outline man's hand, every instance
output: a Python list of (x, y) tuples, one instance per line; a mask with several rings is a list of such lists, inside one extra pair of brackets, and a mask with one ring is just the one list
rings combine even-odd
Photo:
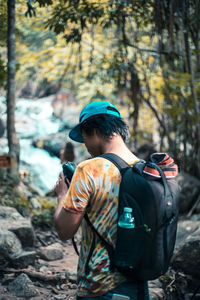
[(65, 210), (62, 206), (62, 202), (65, 198), (67, 194), (68, 188), (65, 182), (65, 179), (63, 173), (61, 173), (59, 179), (56, 184), (54, 189), (57, 195), (57, 199), (58, 203), (54, 216), (54, 221), (57, 232), (62, 241), (72, 238), (77, 231), (81, 223), (84, 214), (83, 212), (79, 213), (72, 213)]
[(60, 172), (59, 179), (56, 184), (54, 189), (58, 197), (58, 201), (60, 198), (61, 200), (66, 196), (68, 189), (67, 184), (65, 182), (65, 178), (62, 172), (61, 174)]

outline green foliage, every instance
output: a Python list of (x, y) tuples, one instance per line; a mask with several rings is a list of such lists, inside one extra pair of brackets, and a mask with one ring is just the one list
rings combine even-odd
[(188, 279), (186, 275), (180, 272), (176, 272), (172, 269), (169, 269), (167, 273), (159, 278), (160, 283), (161, 282), (164, 293), (164, 298), (167, 299), (182, 299), (186, 293), (188, 289)]
[(28, 216), (30, 215), (31, 207), (30, 203), (27, 201), (27, 197), (17, 189), (20, 179), (18, 175), (12, 175), (8, 173), (7, 174), (5, 170), (0, 170), (0, 179), (1, 183), (0, 192), (0, 203), (1, 205), (10, 206), (16, 208), (19, 212), (21, 214), (24, 216)]
[(7, 5), (6, 1), (0, 1), (0, 33), (1, 31), (0, 40), (0, 47), (5, 46), (6, 42), (7, 28)]
[(33, 225), (38, 226), (44, 226), (52, 228), (53, 224), (53, 218), (55, 210), (56, 204), (56, 200), (57, 199), (48, 197), (49, 198), (41, 197), (40, 198), (40, 207), (32, 211), (32, 221)]
[(54, 6), (51, 16), (47, 20), (46, 25), (57, 34), (64, 33), (69, 24), (70, 30), (64, 36), (67, 42), (71, 42), (80, 43), (83, 33), (91, 27), (89, 26), (101, 26), (104, 30), (117, 26), (118, 30), (121, 34), (120, 39), (128, 44), (130, 43), (130, 36), (125, 33), (126, 25), (132, 18), (139, 28), (145, 26), (150, 22), (152, 15), (151, 3), (148, 1), (133, 1), (123, 1), (79, 1), (70, 0), (66, 1), (58, 1)]
[(35, 0), (35, 2), (38, 2), (40, 7), (45, 7), (47, 5), (52, 5), (53, 4), (53, 0)]
[[(7, 8), (6, 1), (1, 1), (0, 4), (0, 43), (0, 47), (2, 47), (2, 48), (6, 46), (7, 37)], [(6, 66), (5, 51), (0, 51), (0, 88), (6, 88), (6, 83), (7, 77)]]
[(27, 8), (26, 13), (25, 11), (25, 16), (28, 17), (36, 17), (36, 9), (33, 4), (33, 3), (38, 2), (40, 7), (45, 7), (47, 5), (52, 5), (53, 1), (51, 0), (27, 0), (26, 4)]
[(6, 66), (3, 60), (0, 58), (0, 87), (1, 87), (5, 88), (6, 86), (7, 75)]
[(27, 175), (23, 180), (23, 184), (20, 180), (19, 175), (11, 175), (4, 170), (0, 170), (0, 179), (1, 183), (0, 190), (0, 205), (8, 206), (16, 208), (22, 216), (31, 218), (32, 222), (35, 226), (42, 226), (53, 227), (53, 217), (56, 205), (56, 198), (50, 197), (39, 196), (30, 186), (31, 178)]
[[(198, 1), (190, 0), (177, 1), (147, 0), (126, 1), (67, 0), (58, 1), (44, 0), (28, 1), (32, 18), (24, 18), (24, 12), (28, 9), (20, 2), (17, 11), (17, 51), (20, 68), (17, 74), (18, 85), (20, 85), (32, 75), (37, 74), (37, 82), (55, 83), (62, 87), (74, 89), (79, 100), (88, 103), (94, 94), (99, 93), (121, 106), (122, 111), (132, 130), (131, 134), (133, 147), (137, 147), (141, 141), (153, 142), (155, 133), (158, 132), (160, 137), (157, 151), (169, 151), (181, 165), (182, 169), (200, 177), (199, 150), (200, 146), (199, 105), (200, 89), (199, 78), (200, 70), (199, 39), (200, 29), (198, 25), (200, 20), (200, 9)], [(5, 4), (2, 9), (2, 20), (6, 20)], [(35, 18), (33, 15), (34, 9), (38, 10)]]
[[(144, 136), (145, 131), (153, 135), (153, 129), (160, 132), (160, 151), (171, 151), (184, 170), (191, 172), (195, 175), (200, 176), (200, 162), (198, 156), (200, 144), (199, 121), (199, 101), (200, 89), (198, 80), (200, 71), (200, 62), (198, 45), (200, 12), (200, 6), (193, 0), (184, 0), (180, 2), (156, 0), (142, 1), (94, 1), (65, 0), (53, 2), (51, 12), (45, 21), (46, 26), (58, 35), (63, 37), (77, 58), (69, 62), (68, 79), (72, 76), (72, 83), (79, 88), (78, 93), (79, 98), (89, 97), (88, 90), (95, 92), (99, 90), (99, 85), (110, 85), (110, 94), (118, 95), (126, 89), (126, 106), (131, 105), (131, 111), (129, 117), (133, 125), (132, 135), (136, 148), (138, 136)], [(145, 126), (144, 120), (140, 121), (139, 117), (144, 111), (147, 121)], [(194, 160), (198, 161), (196, 170), (193, 169)], [(157, 122), (157, 129), (153, 121), (153, 117)], [(74, 73), (70, 73), (70, 69), (74, 69)], [(57, 69), (61, 68), (58, 62)], [(197, 140), (194, 146), (193, 139)]]
[(18, 29), (17, 40), (19, 42), (25, 43), (26, 47), (28, 47), (29, 51), (33, 51), (34, 52), (39, 51), (46, 48), (46, 46), (45, 42), (48, 40), (52, 42), (52, 46), (54, 46), (57, 42), (56, 37), (54, 33), (50, 31), (42, 31), (32, 28), (32, 24), (30, 24), (26, 22), (25, 23), (23, 22), (23, 23), (18, 25)]

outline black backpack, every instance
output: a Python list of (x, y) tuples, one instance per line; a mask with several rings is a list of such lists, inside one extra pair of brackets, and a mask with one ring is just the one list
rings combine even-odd
[[(111, 271), (117, 269), (129, 279), (144, 280), (153, 280), (164, 274), (168, 269), (173, 252), (175, 244), (177, 228), (178, 212), (179, 187), (175, 179), (177, 172), (177, 165), (173, 164), (173, 159), (164, 153), (154, 153), (148, 162), (142, 161), (138, 162), (132, 167), (118, 156), (112, 153), (107, 153), (100, 156), (112, 161), (118, 168), (122, 176), (119, 193), (118, 214), (119, 219), (125, 206), (131, 207), (133, 211), (133, 215), (135, 219), (135, 228), (131, 229), (125, 229), (118, 226), (117, 231), (116, 249), (106, 242), (93, 226), (86, 213), (85, 218), (88, 224), (93, 230), (94, 234), (99, 236), (108, 252), (111, 264)], [(88, 264), (93, 251), (91, 247), (86, 266), (86, 275), (89, 271)], [(161, 163), (165, 160), (166, 164)]]

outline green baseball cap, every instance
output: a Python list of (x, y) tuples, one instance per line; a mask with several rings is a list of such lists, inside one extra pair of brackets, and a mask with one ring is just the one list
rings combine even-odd
[(73, 140), (77, 142), (84, 143), (84, 142), (81, 131), (81, 124), (89, 118), (96, 115), (105, 114), (112, 115), (121, 118), (121, 115), (119, 111), (114, 105), (107, 101), (95, 101), (91, 103), (84, 107), (80, 114), (79, 121), (79, 122), (74, 128), (73, 127), (69, 133), (69, 137)]

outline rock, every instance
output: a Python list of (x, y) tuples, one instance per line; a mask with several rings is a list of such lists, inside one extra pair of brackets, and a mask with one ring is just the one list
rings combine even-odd
[(25, 267), (31, 264), (34, 264), (35, 260), (36, 252), (34, 251), (24, 251), (22, 247), (21, 243), (17, 237), (13, 232), (6, 230), (2, 230), (1, 228), (0, 233), (0, 255), (12, 263), (13, 266), (18, 267)]
[(34, 297), (39, 295), (39, 293), (37, 289), (27, 275), (22, 273), (21, 275), (20, 275), (13, 281), (8, 285), (8, 290), (14, 295), (18, 297), (21, 297), (30, 299), (30, 297)]
[(31, 99), (36, 98), (46, 97), (50, 95), (55, 94), (58, 90), (59, 87), (58, 84), (53, 84), (48, 82), (45, 78), (40, 82), (37, 81), (37, 75), (35, 72), (30, 78), (30, 79), (26, 81), (24, 85), (18, 90), (16, 94), (18, 98), (27, 98)]
[(47, 273), (49, 270), (50, 269), (46, 266), (41, 266), (43, 267), (40, 267), (39, 271), (43, 273)]
[[(12, 274), (12, 276), (9, 276), (10, 274), (5, 275), (4, 273), (4, 276), (1, 281), (2, 286), (3, 285), (7, 285), (11, 282), (13, 281), (15, 274)], [(0, 299), (1, 300), (1, 297)]]
[(16, 257), (20, 255), (23, 251), (21, 243), (14, 233), (11, 232), (7, 230), (4, 230), (0, 229), (0, 255), (10, 260), (14, 260), (15, 258)]
[(48, 261), (58, 260), (63, 258), (63, 249), (61, 244), (59, 243), (55, 243), (46, 247), (41, 247), (38, 254), (39, 254), (40, 257)]
[(190, 218), (190, 220), (195, 222), (198, 221), (200, 222), (200, 214), (193, 214)]
[(178, 222), (178, 227), (177, 232), (176, 243), (175, 247), (177, 248), (181, 242), (183, 242), (188, 236), (194, 232), (199, 228), (200, 228), (200, 221), (183, 220)]
[(148, 282), (149, 288), (161, 288), (162, 287), (162, 283), (158, 280), (160, 279), (155, 279), (157, 280), (152, 280)]
[(77, 106), (78, 106), (78, 104), (77, 100), (72, 92), (68, 90), (60, 90), (56, 95), (53, 101), (52, 102), (52, 106), (54, 111), (54, 115), (58, 118), (64, 120), (66, 121), (64, 122), (75, 124), (74, 122), (78, 122), (78, 114), (79, 110)]
[(23, 251), (23, 252), (13, 258), (12, 263), (14, 267), (21, 268), (28, 267), (26, 266), (33, 265), (35, 263), (36, 253), (35, 251)]
[(32, 143), (33, 146), (39, 148), (41, 148), (45, 150), (52, 155), (57, 156), (59, 159), (60, 155), (60, 149), (63, 148), (67, 139), (67, 133), (65, 132), (61, 132), (59, 133), (53, 134), (41, 137), (37, 137), (33, 138)]
[[(185, 295), (185, 299), (183, 300), (191, 300), (193, 296), (193, 293), (189, 293)], [(194, 296), (196, 297), (192, 299), (199, 300), (200, 300), (200, 293), (199, 293)]]
[(77, 283), (77, 274), (76, 273), (72, 273), (67, 270), (66, 272), (65, 270), (66, 278), (72, 283)]
[(34, 244), (34, 232), (32, 227), (30, 221), (26, 219), (19, 214), (15, 208), (10, 207), (0, 206), (0, 252), (1, 256), (11, 262), (13, 266), (20, 267), (25, 267), (29, 265), (34, 263), (35, 259), (36, 253), (35, 251), (24, 251), (23, 247), (32, 247)]
[(153, 145), (149, 143), (145, 143), (139, 147), (136, 152), (136, 155), (141, 159), (148, 160), (150, 156), (150, 155), (156, 152), (154, 145)]
[(172, 266), (176, 269), (183, 271), (186, 274), (192, 275), (195, 279), (196, 278), (200, 279), (200, 268), (198, 267), (200, 264), (200, 228), (196, 230), (183, 241), (179, 246), (172, 260)]
[[(62, 299), (60, 300), (65, 299), (69, 299), (66, 295), (62, 294), (57, 294), (59, 295), (54, 295), (54, 299), (57, 300), (59, 300)], [(70, 298), (70, 300), (71, 300), (71, 299)]]
[(59, 84), (55, 83), (51, 83), (49, 82), (44, 78), (42, 82), (39, 85), (36, 91), (35, 96), (35, 97), (44, 98), (42, 97), (47, 97), (51, 95), (55, 95), (58, 92), (59, 88)]
[(185, 213), (189, 211), (192, 207), (196, 201), (200, 193), (200, 181), (195, 177), (191, 175), (184, 172), (182, 172), (178, 175), (177, 180), (180, 186), (181, 190), (179, 203), (179, 207), (180, 213)]
[(150, 300), (160, 300), (164, 298), (164, 293), (163, 291), (161, 282), (157, 279), (158, 280), (149, 281), (148, 285), (149, 287)]
[(150, 300), (159, 300), (164, 299), (164, 294), (162, 289), (149, 289), (149, 292)]
[[(37, 148), (40, 148), (46, 150), (49, 154), (57, 157), (60, 158), (60, 150), (64, 148), (66, 143), (68, 140), (68, 132), (66, 129), (65, 131), (56, 133), (55, 134), (45, 135), (47, 136), (34, 137), (32, 141), (32, 145)], [(82, 144), (71, 141), (70, 141), (73, 145), (77, 154), (77, 158), (75, 159), (75, 163), (78, 163), (83, 160), (87, 158), (88, 158), (88, 154), (85, 150), (85, 149), (82, 145)]]
[(33, 98), (36, 93), (37, 87), (37, 83), (36, 79), (37, 75), (35, 74), (33, 74), (31, 78), (27, 81), (26, 82), (21, 88), (21, 89), (17, 91), (17, 97), (22, 98), (31, 98), (29, 99)]
[(22, 245), (22, 247), (32, 247), (34, 246), (35, 238), (34, 232), (30, 220), (25, 218), (19, 214), (19, 213), (15, 208), (3, 206), (0, 206), (0, 229), (12, 231), (17, 236), (20, 241)]
[(25, 221), (21, 222), (23, 223), (17, 222), (14, 225), (10, 226), (9, 230), (15, 233), (21, 242), (23, 247), (30, 247), (34, 246), (34, 233), (31, 224), (29, 220)]

